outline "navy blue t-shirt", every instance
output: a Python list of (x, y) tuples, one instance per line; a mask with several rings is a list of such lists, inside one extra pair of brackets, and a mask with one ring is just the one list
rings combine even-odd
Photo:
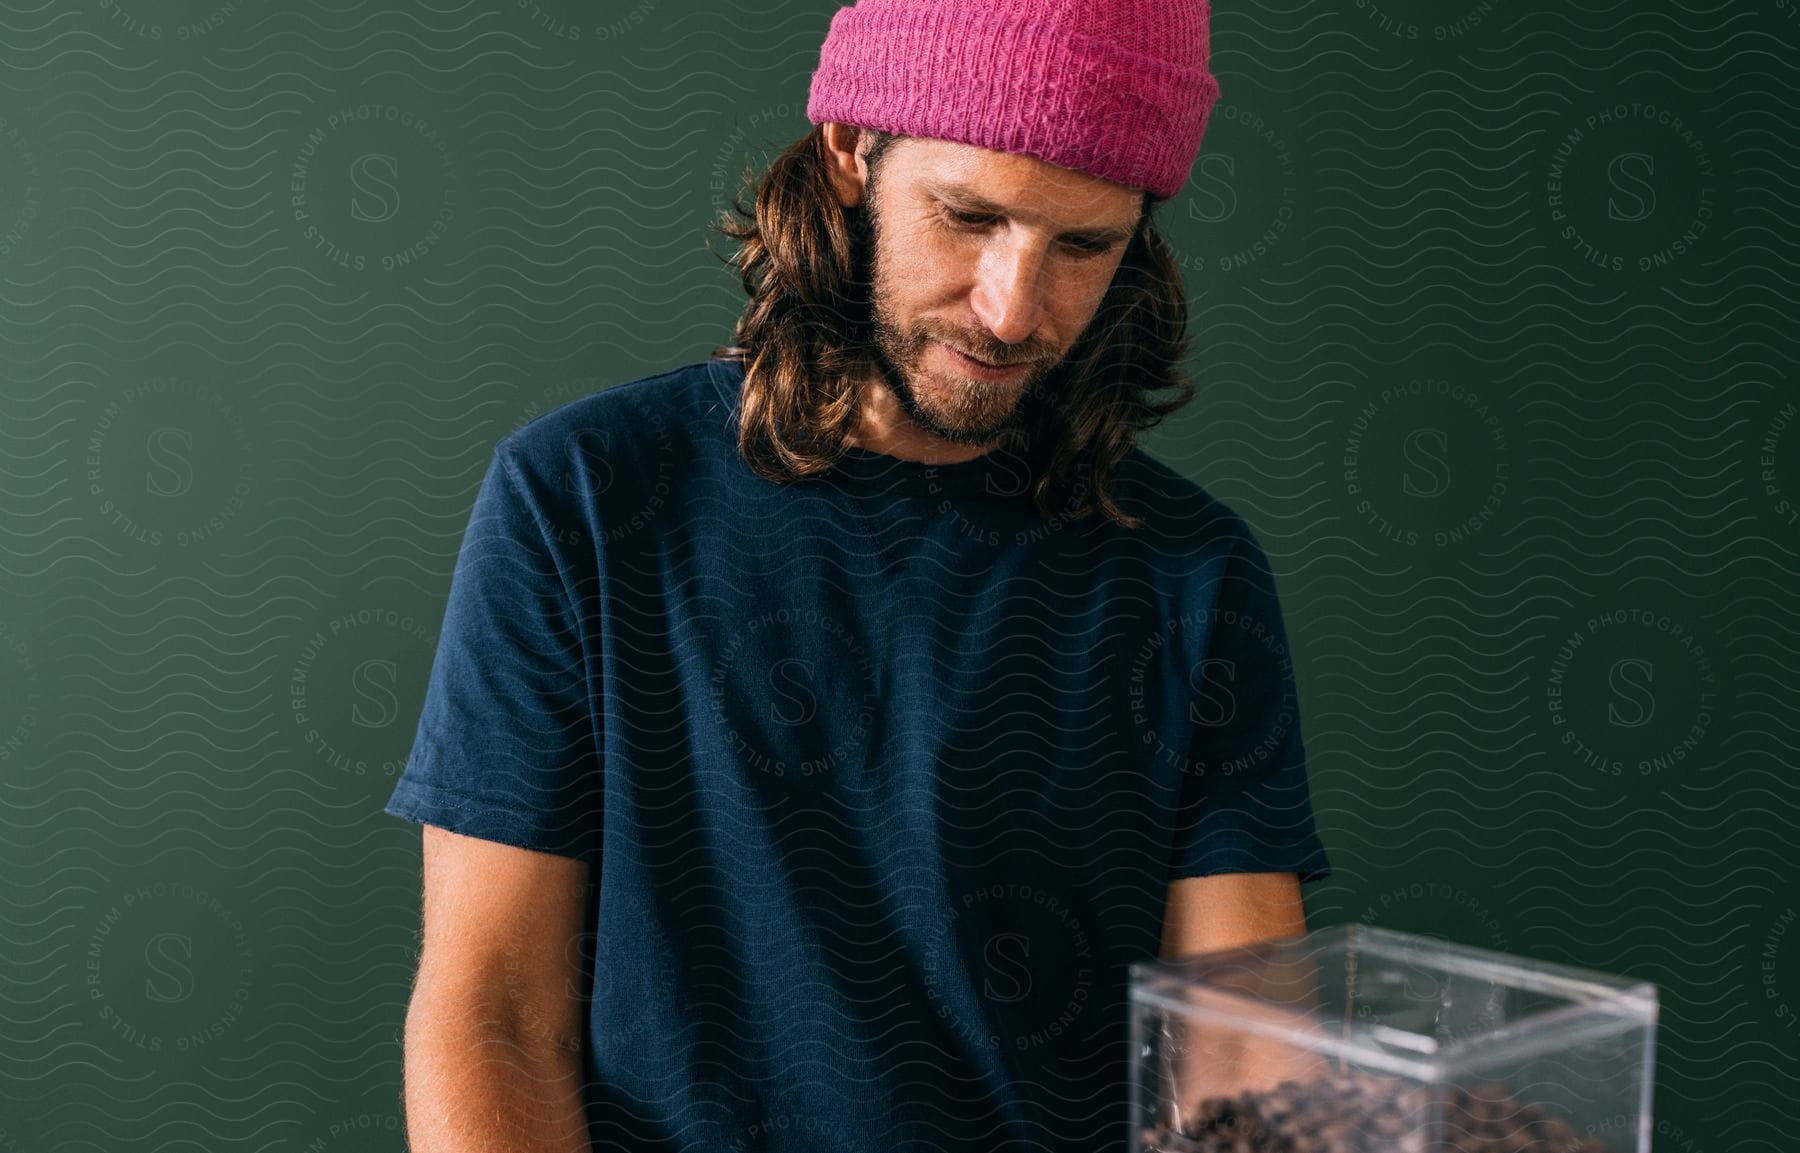
[(1113, 495), (1144, 527), (1037, 513), (1019, 460), (1002, 452), (938, 467), (853, 448), (826, 475), (784, 485), (757, 476), (736, 452), (733, 422), (743, 368), (715, 359), (606, 389), (538, 417), (501, 440), (471, 511), (412, 754), (385, 811), (468, 835), (589, 861), (598, 887), (587, 1066), (590, 1128), (596, 1150), (823, 1153), (1126, 1149), (1128, 1141), (1127, 965), (1157, 955), (1170, 880), (1222, 872), (1296, 871), (1305, 882), (1331, 873), (1313, 823), (1291, 663), (1273, 581), (1256, 538), (1232, 510), (1138, 448), (1122, 461)]

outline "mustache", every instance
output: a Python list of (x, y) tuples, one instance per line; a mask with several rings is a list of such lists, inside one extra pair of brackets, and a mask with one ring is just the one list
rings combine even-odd
[(1045, 355), (1033, 347), (1018, 348), (1013, 345), (1001, 345), (994, 347), (977, 336), (955, 336), (949, 339), (927, 333), (930, 338), (951, 347), (968, 358), (992, 365), (998, 369), (1009, 369), (1014, 365), (1025, 365), (1042, 362)]

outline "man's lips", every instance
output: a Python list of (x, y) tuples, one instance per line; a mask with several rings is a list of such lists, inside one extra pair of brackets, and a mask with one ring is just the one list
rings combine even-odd
[(940, 341), (944, 348), (973, 374), (987, 376), (998, 379), (1008, 377), (1025, 367), (1028, 362), (1020, 362), (998, 365), (973, 357), (951, 345)]

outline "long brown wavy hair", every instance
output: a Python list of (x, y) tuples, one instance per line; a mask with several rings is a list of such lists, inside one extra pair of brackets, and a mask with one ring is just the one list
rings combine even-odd
[[(746, 209), (741, 188), (713, 228), (741, 245), (726, 262), (737, 267), (749, 301), (734, 329), (734, 344), (713, 349), (712, 356), (745, 364), (737, 437), (739, 453), (754, 472), (777, 483), (798, 480), (829, 469), (860, 421), (862, 381), (874, 375), (868, 220), (857, 218), (869, 201), (846, 210), (831, 187), (821, 124), (780, 153), (761, 177), (747, 171), (744, 185), (754, 185), (754, 205)], [(1016, 423), (997, 444), (1026, 461), (1034, 504), (1044, 518), (1080, 520), (1098, 511), (1128, 529), (1142, 524), (1113, 501), (1114, 472), (1139, 435), (1193, 400), (1195, 388), (1177, 368), (1187, 349), (1187, 303), (1180, 271), (1152, 219), (1157, 202), (1146, 193), (1141, 219), (1092, 322), (1055, 369), (1021, 400)], [(904, 136), (861, 130), (874, 140), (865, 155), (872, 185), (881, 154)]]

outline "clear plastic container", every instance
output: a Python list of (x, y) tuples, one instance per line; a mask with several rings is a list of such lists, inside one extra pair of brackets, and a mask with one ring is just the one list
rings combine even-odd
[(1131, 967), (1131, 1153), (1649, 1153), (1658, 992), (1652, 983), (1351, 923), (1315, 930), (1302, 936), (1176, 960), (1136, 962)]

